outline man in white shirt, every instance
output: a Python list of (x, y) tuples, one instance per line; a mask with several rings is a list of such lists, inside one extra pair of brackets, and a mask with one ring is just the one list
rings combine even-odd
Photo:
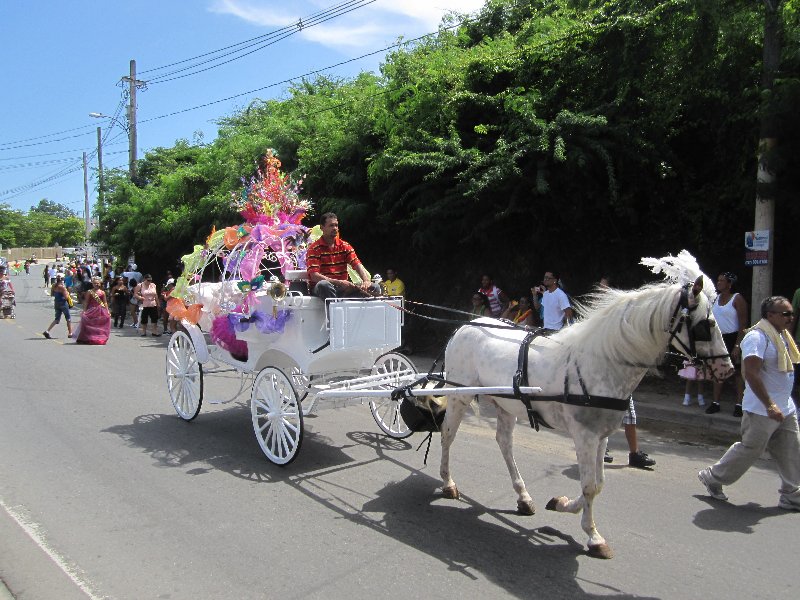
[(721, 486), (733, 484), (749, 469), (766, 449), (775, 460), (781, 481), (779, 507), (786, 510), (800, 511), (800, 437), (796, 408), (791, 396), (794, 379), (793, 363), (800, 361), (800, 355), (793, 340), (786, 329), (791, 323), (794, 316), (791, 303), (783, 296), (772, 296), (761, 303), (761, 319), (743, 338), (740, 345), (746, 387), (742, 401), (743, 411), (740, 442), (734, 443), (717, 463), (699, 472), (698, 476), (713, 499), (728, 500)]
[[(549, 270), (544, 276), (542, 285), (531, 290), (535, 306), (538, 310), (541, 305), (543, 309), (542, 317), (544, 330), (557, 331), (567, 324), (575, 316), (567, 294), (558, 286), (558, 274)], [(541, 301), (538, 297), (538, 293), (542, 295)]]

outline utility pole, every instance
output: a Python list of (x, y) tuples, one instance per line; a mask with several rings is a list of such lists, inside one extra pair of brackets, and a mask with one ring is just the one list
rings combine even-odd
[(781, 0), (764, 0), (765, 10), (762, 79), (762, 97), (766, 97), (766, 103), (761, 108), (762, 113), (758, 151), (757, 183), (754, 222), (754, 231), (765, 230), (769, 232), (768, 264), (753, 266), (751, 309), (751, 322), (756, 323), (760, 317), (760, 305), (763, 299), (772, 295), (773, 281), (775, 231), (774, 227), (776, 178), (773, 161), (778, 139), (778, 127), (772, 106), (774, 81), (780, 65), (781, 39), (780, 17), (777, 9)]
[(88, 246), (90, 231), (89, 195), (88, 180), (87, 153), (83, 151), (83, 166), (85, 203), (84, 204), (85, 234), (86, 242), (83, 246)]
[(121, 79), (129, 84), (129, 103), (127, 111), (129, 140), (129, 179), (134, 180), (136, 176), (137, 146), (136, 112), (137, 108), (136, 95), (137, 87), (143, 86), (146, 82), (136, 79), (136, 61), (131, 59), (130, 64), (130, 75)]
[(103, 174), (102, 151), (102, 142), (101, 127), (97, 126), (97, 148), (98, 170), (98, 200), (101, 204), (104, 198), (103, 193), (104, 179)]

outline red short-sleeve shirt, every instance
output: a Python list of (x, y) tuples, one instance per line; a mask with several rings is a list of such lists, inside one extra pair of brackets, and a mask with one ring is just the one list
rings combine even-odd
[(322, 237), (309, 246), (306, 257), (306, 269), (309, 274), (318, 273), (331, 279), (348, 280), (347, 266), (357, 267), (361, 262), (350, 244), (338, 237), (332, 246), (327, 245)]

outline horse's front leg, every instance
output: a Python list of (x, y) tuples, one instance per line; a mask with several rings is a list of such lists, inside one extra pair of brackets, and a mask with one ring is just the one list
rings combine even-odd
[(518, 495), (517, 506), (518, 513), (524, 515), (534, 515), (535, 507), (532, 499), (527, 490), (517, 466), (513, 454), (513, 432), (517, 417), (497, 405), (497, 422), (496, 439), (508, 469), (514, 489)]
[(582, 495), (571, 500), (565, 497), (554, 498), (549, 501), (546, 508), (550, 510), (576, 513), (583, 509), (581, 524), (582, 528), (589, 537), (588, 541), (589, 555), (598, 558), (613, 558), (613, 552), (607, 542), (598, 532), (593, 517), (593, 501), (602, 488), (604, 479), (602, 457), (604, 453), (604, 445), (601, 439), (594, 439), (588, 441), (576, 442), (576, 447), (582, 490)]
[(447, 407), (441, 433), (441, 441), (442, 451), (440, 467), (440, 473), (443, 483), (443, 493), (446, 498), (457, 499), (459, 494), (456, 484), (451, 477), (449, 465), (449, 456), (450, 448), (455, 438), (459, 426), (463, 418), (466, 409), (472, 397), (452, 396), (448, 401)]

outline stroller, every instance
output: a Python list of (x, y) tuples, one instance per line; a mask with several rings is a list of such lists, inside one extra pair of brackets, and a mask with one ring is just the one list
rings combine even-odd
[(16, 307), (15, 293), (10, 281), (2, 279), (0, 279), (0, 318), (15, 318), (15, 305)]

